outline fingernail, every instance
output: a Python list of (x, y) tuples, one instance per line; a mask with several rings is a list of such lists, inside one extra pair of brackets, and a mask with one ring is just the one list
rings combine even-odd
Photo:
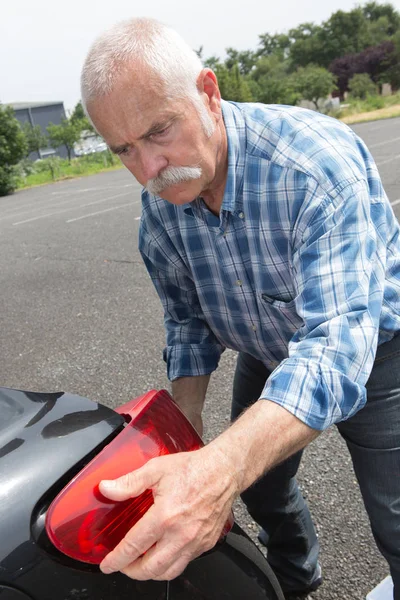
[(106, 488), (107, 488), (111, 489), (116, 487), (116, 481), (114, 480), (102, 480), (100, 484)]

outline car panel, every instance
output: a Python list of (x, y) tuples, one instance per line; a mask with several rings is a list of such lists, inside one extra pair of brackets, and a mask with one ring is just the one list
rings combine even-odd
[[(51, 495), (54, 488), (62, 484), (65, 477), (69, 477), (74, 470), (80, 470), (86, 458), (88, 459), (119, 432), (124, 425), (123, 417), (106, 407), (81, 397), (66, 393), (43, 394), (0, 388), (0, 526), (1, 530), (0, 563), (19, 546), (30, 539), (30, 521), (32, 512), (42, 496)], [(12, 519), (8, 512), (12, 506)]]
[(53, 600), (57, 598), (64, 600), (218, 600), (239, 600), (250, 597), (254, 600), (283, 600), (266, 560), (240, 528), (236, 524), (230, 534), (211, 551), (192, 562), (181, 576), (171, 583), (150, 581), (142, 582), (132, 580), (120, 573), (105, 576), (97, 566), (76, 561), (60, 553), (49, 540), (45, 526), (46, 513), (51, 502), (62, 488), (95, 456), (124, 429), (126, 424), (123, 416), (108, 408), (81, 397), (61, 392), (54, 394), (41, 394), (0, 388), (0, 600)]
[(254, 600), (284, 600), (283, 594), (271, 568), (262, 554), (250, 539), (236, 523), (223, 543), (217, 545), (212, 552), (203, 555), (189, 564), (184, 573), (170, 583), (170, 600), (243, 600), (247, 598)]

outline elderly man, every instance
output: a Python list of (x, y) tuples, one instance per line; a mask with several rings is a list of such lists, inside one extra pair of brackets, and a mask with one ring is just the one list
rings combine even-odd
[(231, 427), (200, 451), (153, 459), (145, 467), (114, 482), (101, 482), (101, 491), (111, 499), (122, 500), (152, 488), (155, 504), (100, 565), (105, 574), (119, 570), (135, 579), (172, 579), (182, 572), (189, 561), (215, 545), (235, 498), (241, 494), (253, 518), (259, 523), (270, 562), (288, 598), (303, 597), (321, 584), (317, 536), (295, 478), (303, 448), (329, 426), (336, 423), (348, 446), (377, 544), (389, 563), (395, 586), (395, 598), (400, 599), (400, 335), (400, 260), (399, 229), (369, 151), (347, 126), (314, 112), (292, 107), (222, 102), (216, 77), (175, 32), (155, 21), (139, 18), (116, 26), (97, 40), (87, 56), (82, 75), (82, 99), (97, 130), (144, 188), (139, 248), (164, 307), (167, 344), (164, 354), (174, 399), (201, 432), (201, 414), (210, 374), (216, 369), (221, 353), (227, 346), (239, 352), (234, 382)]

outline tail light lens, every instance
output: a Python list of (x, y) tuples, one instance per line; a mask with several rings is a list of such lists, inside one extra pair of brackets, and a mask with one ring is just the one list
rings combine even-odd
[[(121, 502), (114, 502), (104, 497), (100, 492), (98, 486), (101, 480), (117, 478), (142, 466), (151, 458), (183, 451), (190, 451), (198, 449), (203, 446), (203, 442), (195, 430), (165, 390), (159, 391), (154, 390), (116, 409), (120, 413), (125, 415), (129, 423), (117, 437), (106, 447), (62, 490), (49, 507), (46, 518), (46, 528), (48, 536), (57, 549), (66, 555), (77, 560), (98, 565), (108, 553), (114, 548), (130, 529), (145, 513), (153, 503), (153, 496), (150, 489), (137, 497)], [(225, 526), (222, 536), (228, 533), (233, 523), (232, 516)]]

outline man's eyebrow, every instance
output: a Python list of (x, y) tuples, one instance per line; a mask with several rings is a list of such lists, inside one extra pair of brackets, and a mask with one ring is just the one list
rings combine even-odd
[(171, 119), (169, 118), (162, 121), (156, 122), (142, 135), (138, 138), (140, 140), (144, 139), (161, 130), (165, 128)]
[(122, 152), (124, 150), (129, 147), (129, 144), (125, 143), (127, 144), (122, 144), (118, 146), (111, 146), (110, 144), (109, 148), (113, 153), (118, 154)]
[[(145, 139), (149, 137), (153, 134), (163, 129), (170, 123), (178, 117), (170, 117), (163, 120), (155, 123), (144, 133), (137, 139), (141, 140)], [(112, 152), (116, 154), (120, 153), (126, 149), (131, 145), (129, 143), (125, 143), (117, 146), (110, 145), (109, 147)]]

